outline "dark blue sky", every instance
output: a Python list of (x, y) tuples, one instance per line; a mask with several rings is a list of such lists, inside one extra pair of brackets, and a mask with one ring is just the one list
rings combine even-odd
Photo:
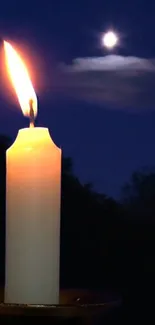
[[(100, 36), (102, 32), (112, 27), (121, 34), (121, 46), (116, 49), (116, 54), (125, 55), (130, 55), (149, 58), (155, 57), (155, 44), (154, 39), (155, 21), (154, 17), (155, 5), (152, 1), (103, 1), (96, 0), (88, 2), (84, 0), (74, 1), (54, 1), (49, 0), (39, 1), (32, 0), (22, 1), (9, 0), (1, 2), (0, 15), (0, 37), (10, 40), (21, 50), (28, 65), (33, 72), (32, 78), (39, 98), (39, 106), (38, 125), (48, 127), (55, 142), (62, 147), (64, 154), (73, 158), (75, 171), (82, 181), (92, 181), (96, 189), (118, 198), (121, 186), (129, 179), (132, 172), (138, 168), (145, 166), (155, 166), (155, 112), (146, 110), (138, 114), (124, 110), (109, 109), (105, 106), (101, 107), (96, 104), (87, 104), (79, 100), (69, 99), (64, 94), (57, 96), (51, 92), (55, 76), (55, 66), (60, 62), (68, 62), (77, 57), (101, 56), (107, 54), (100, 46)], [(15, 138), (19, 128), (27, 126), (28, 122), (22, 115), (14, 96), (5, 80), (2, 55), (1, 71), (0, 110), (1, 108), (0, 132)]]

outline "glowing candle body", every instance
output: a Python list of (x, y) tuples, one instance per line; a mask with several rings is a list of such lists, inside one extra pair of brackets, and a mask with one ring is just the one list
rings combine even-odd
[(6, 260), (5, 283), (5, 303), (34, 304), (55, 304), (59, 303), (59, 261), (60, 239), (60, 211), (61, 177), (61, 150), (53, 143), (47, 128), (27, 128), (20, 130), (14, 143), (7, 151), (6, 199)]

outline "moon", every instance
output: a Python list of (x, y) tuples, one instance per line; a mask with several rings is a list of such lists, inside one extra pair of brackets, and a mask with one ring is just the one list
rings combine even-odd
[(118, 37), (115, 32), (111, 31), (109, 31), (105, 33), (102, 38), (102, 42), (103, 46), (109, 49), (111, 49), (115, 47), (118, 43)]

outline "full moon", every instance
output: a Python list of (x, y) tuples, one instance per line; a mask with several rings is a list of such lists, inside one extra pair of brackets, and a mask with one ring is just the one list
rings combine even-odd
[(109, 31), (103, 35), (102, 40), (102, 44), (106, 47), (110, 49), (114, 48), (117, 44), (118, 42), (118, 38), (116, 34), (112, 31)]

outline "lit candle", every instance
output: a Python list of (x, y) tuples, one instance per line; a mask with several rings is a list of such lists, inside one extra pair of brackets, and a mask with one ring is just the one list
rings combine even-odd
[(59, 261), (60, 239), (60, 210), (61, 176), (61, 150), (54, 143), (51, 138), (47, 128), (34, 127), (34, 119), (37, 114), (37, 99), (30, 79), (26, 68), (18, 54), (8, 42), (4, 42), (8, 70), (21, 106), (24, 114), (30, 117), (30, 127), (19, 130), (16, 140), (11, 147), (7, 150), (6, 200), (6, 253), (5, 276), (5, 303), (30, 304), (59, 304)]

